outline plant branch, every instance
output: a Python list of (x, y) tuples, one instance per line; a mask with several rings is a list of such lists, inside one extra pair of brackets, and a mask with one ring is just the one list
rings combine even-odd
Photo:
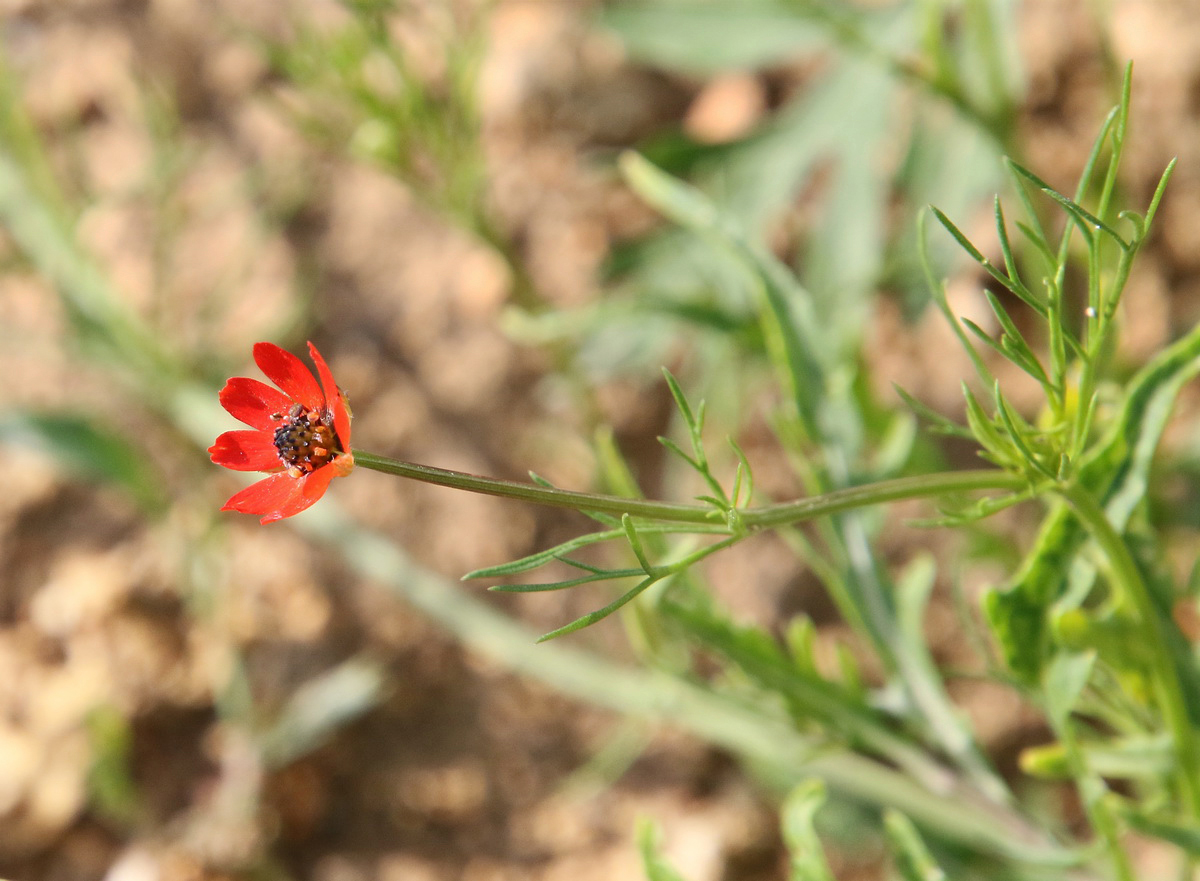
[[(549, 506), (570, 508), (584, 512), (606, 512), (662, 521), (711, 524), (725, 519), (725, 513), (708, 504), (687, 504), (635, 499), (568, 490), (528, 483), (488, 477), (393, 459), (354, 449), (355, 465), (384, 473), (457, 489)], [(740, 521), (748, 529), (770, 528), (887, 502), (983, 490), (1020, 490), (1028, 487), (1026, 478), (1000, 470), (976, 470), (906, 477), (847, 488), (804, 499), (738, 510)]]
[(1170, 643), (1160, 612), (1125, 542), (1109, 521), (1102, 508), (1086, 490), (1078, 486), (1067, 486), (1059, 491), (1104, 553), (1110, 565), (1112, 578), (1135, 608), (1144, 637), (1161, 712), (1172, 735), (1181, 770), (1177, 778), (1192, 817), (1200, 817), (1200, 753), (1195, 732), (1192, 727), (1177, 670), (1167, 648)]

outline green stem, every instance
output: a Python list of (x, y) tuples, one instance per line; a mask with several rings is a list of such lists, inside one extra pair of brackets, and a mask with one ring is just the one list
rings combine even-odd
[[(725, 513), (710, 505), (671, 503), (588, 493), (482, 476), (393, 459), (358, 450), (353, 450), (356, 465), (372, 470), (456, 489), (508, 498), (538, 504), (590, 512), (622, 514), (663, 521), (690, 523), (710, 523), (725, 520)], [(982, 490), (1019, 490), (1028, 487), (1026, 479), (998, 470), (978, 470), (906, 477), (847, 488), (800, 500), (742, 509), (738, 513), (741, 523), (751, 529), (774, 527), (892, 501)]]
[(1200, 752), (1190, 720), (1182, 687), (1173, 660), (1168, 652), (1169, 634), (1164, 631), (1164, 623), (1153, 598), (1125, 542), (1109, 521), (1103, 509), (1085, 489), (1077, 486), (1066, 486), (1059, 491), (1104, 553), (1111, 567), (1111, 577), (1135, 607), (1144, 635), (1145, 645), (1148, 650), (1158, 702), (1166, 724), (1171, 732), (1181, 771), (1178, 779), (1191, 816), (1200, 818)]
[(1081, 855), (1054, 842), (1044, 831), (1016, 813), (985, 804), (960, 789), (931, 793), (905, 774), (859, 754), (831, 749), (827, 743), (800, 735), (791, 724), (695, 682), (657, 670), (632, 670), (588, 651), (559, 643), (535, 644), (534, 635), (523, 626), (412, 561), (397, 545), (351, 521), (327, 500), (304, 517), (292, 521), (294, 527), (341, 554), (352, 568), (404, 599), (460, 639), (471, 651), (577, 698), (635, 717), (676, 727), (742, 756), (767, 779), (784, 790), (809, 777), (819, 777), (848, 797), (876, 807), (893, 807), (952, 843), (1008, 859), (1018, 872), (1038, 866), (1066, 866), (1078, 863)]

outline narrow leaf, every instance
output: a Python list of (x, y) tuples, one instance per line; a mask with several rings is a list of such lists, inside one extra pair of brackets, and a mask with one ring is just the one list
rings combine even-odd
[(906, 881), (945, 881), (947, 876), (934, 859), (916, 827), (906, 816), (897, 811), (888, 809), (883, 816), (887, 838), (892, 850), (900, 877)]
[(824, 855), (824, 851), (814, 826), (815, 815), (826, 800), (826, 788), (823, 781), (814, 779), (801, 784), (794, 788), (785, 801), (782, 810), (782, 832), (790, 854), (790, 881), (835, 881)]
[(536, 642), (540, 643), (574, 632), (604, 619), (628, 603), (654, 583), (659, 580), (661, 576), (647, 576), (630, 590), (602, 608), (582, 616), (564, 626), (540, 636)]
[(1094, 652), (1071, 652), (1063, 651), (1056, 654), (1046, 670), (1044, 693), (1048, 712), (1058, 730), (1065, 727), (1068, 718), (1089, 680), (1095, 664), (1096, 656)]
[(505, 584), (489, 586), (488, 590), (492, 592), (509, 593), (526, 593), (549, 592), (571, 588), (587, 584), (629, 577), (638, 577), (646, 574), (640, 569), (625, 569), (600, 571), (594, 574), (561, 581), (519, 584)]
[(555, 546), (514, 561), (474, 570), (462, 576), (462, 581), (484, 578), (503, 577), (536, 569), (554, 560), (560, 559), (574, 551), (587, 546), (624, 537), (623, 527), (605, 531), (592, 533), (570, 539)]
[(937, 412), (922, 402), (918, 400), (900, 386), (893, 384), (894, 389), (912, 411), (918, 416), (929, 422), (936, 431), (943, 434), (966, 439), (974, 439), (974, 435), (965, 427), (954, 422), (947, 417)]
[(677, 380), (667, 368), (663, 367), (662, 371), (671, 394), (679, 411), (683, 417), (690, 433), (696, 429), (698, 422)]
[(648, 881), (684, 881), (683, 877), (662, 858), (658, 840), (657, 830), (650, 820), (643, 820), (638, 823), (637, 834), (638, 847), (642, 862), (642, 867)]
[(155, 471), (143, 451), (130, 439), (86, 418), (74, 414), (19, 412), (0, 419), (0, 436), (7, 442), (24, 445), (46, 453), (67, 471), (84, 478), (112, 485), (124, 491), (147, 511), (156, 512), (164, 509), (168, 501), (162, 488), (163, 480)]
[(1083, 235), (1090, 242), (1095, 231), (1101, 231), (1108, 235), (1124, 249), (1128, 250), (1129, 244), (1114, 230), (1097, 217), (1089, 212), (1072, 199), (1060, 193), (1031, 171), (1011, 160), (1008, 165), (1018, 174), (1025, 178), (1058, 203), (1074, 217)]
[(650, 564), (636, 529), (633, 518), (628, 514), (622, 516), (622, 526), (627, 540), (635, 556), (641, 565), (643, 572), (647, 575), (653, 575), (654, 567)]

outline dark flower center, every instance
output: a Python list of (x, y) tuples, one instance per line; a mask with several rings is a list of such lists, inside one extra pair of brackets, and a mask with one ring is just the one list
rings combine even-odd
[(286, 419), (274, 432), (274, 445), (289, 474), (297, 478), (328, 464), (340, 451), (336, 435), (331, 424), (332, 416), (323, 416), (315, 411), (304, 411), (297, 405), (287, 414)]

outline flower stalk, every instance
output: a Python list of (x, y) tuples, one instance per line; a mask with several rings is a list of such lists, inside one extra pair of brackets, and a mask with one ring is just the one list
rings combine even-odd
[[(543, 505), (682, 523), (710, 523), (723, 521), (727, 514), (710, 504), (684, 504), (628, 498), (568, 490), (535, 484), (482, 476), (394, 459), (355, 449), (352, 455), (358, 467), (447, 487)], [(985, 469), (898, 478), (839, 490), (808, 498), (737, 510), (738, 520), (747, 529), (770, 528), (888, 502), (974, 491), (1016, 491), (1028, 487), (1027, 479), (996, 469)]]

